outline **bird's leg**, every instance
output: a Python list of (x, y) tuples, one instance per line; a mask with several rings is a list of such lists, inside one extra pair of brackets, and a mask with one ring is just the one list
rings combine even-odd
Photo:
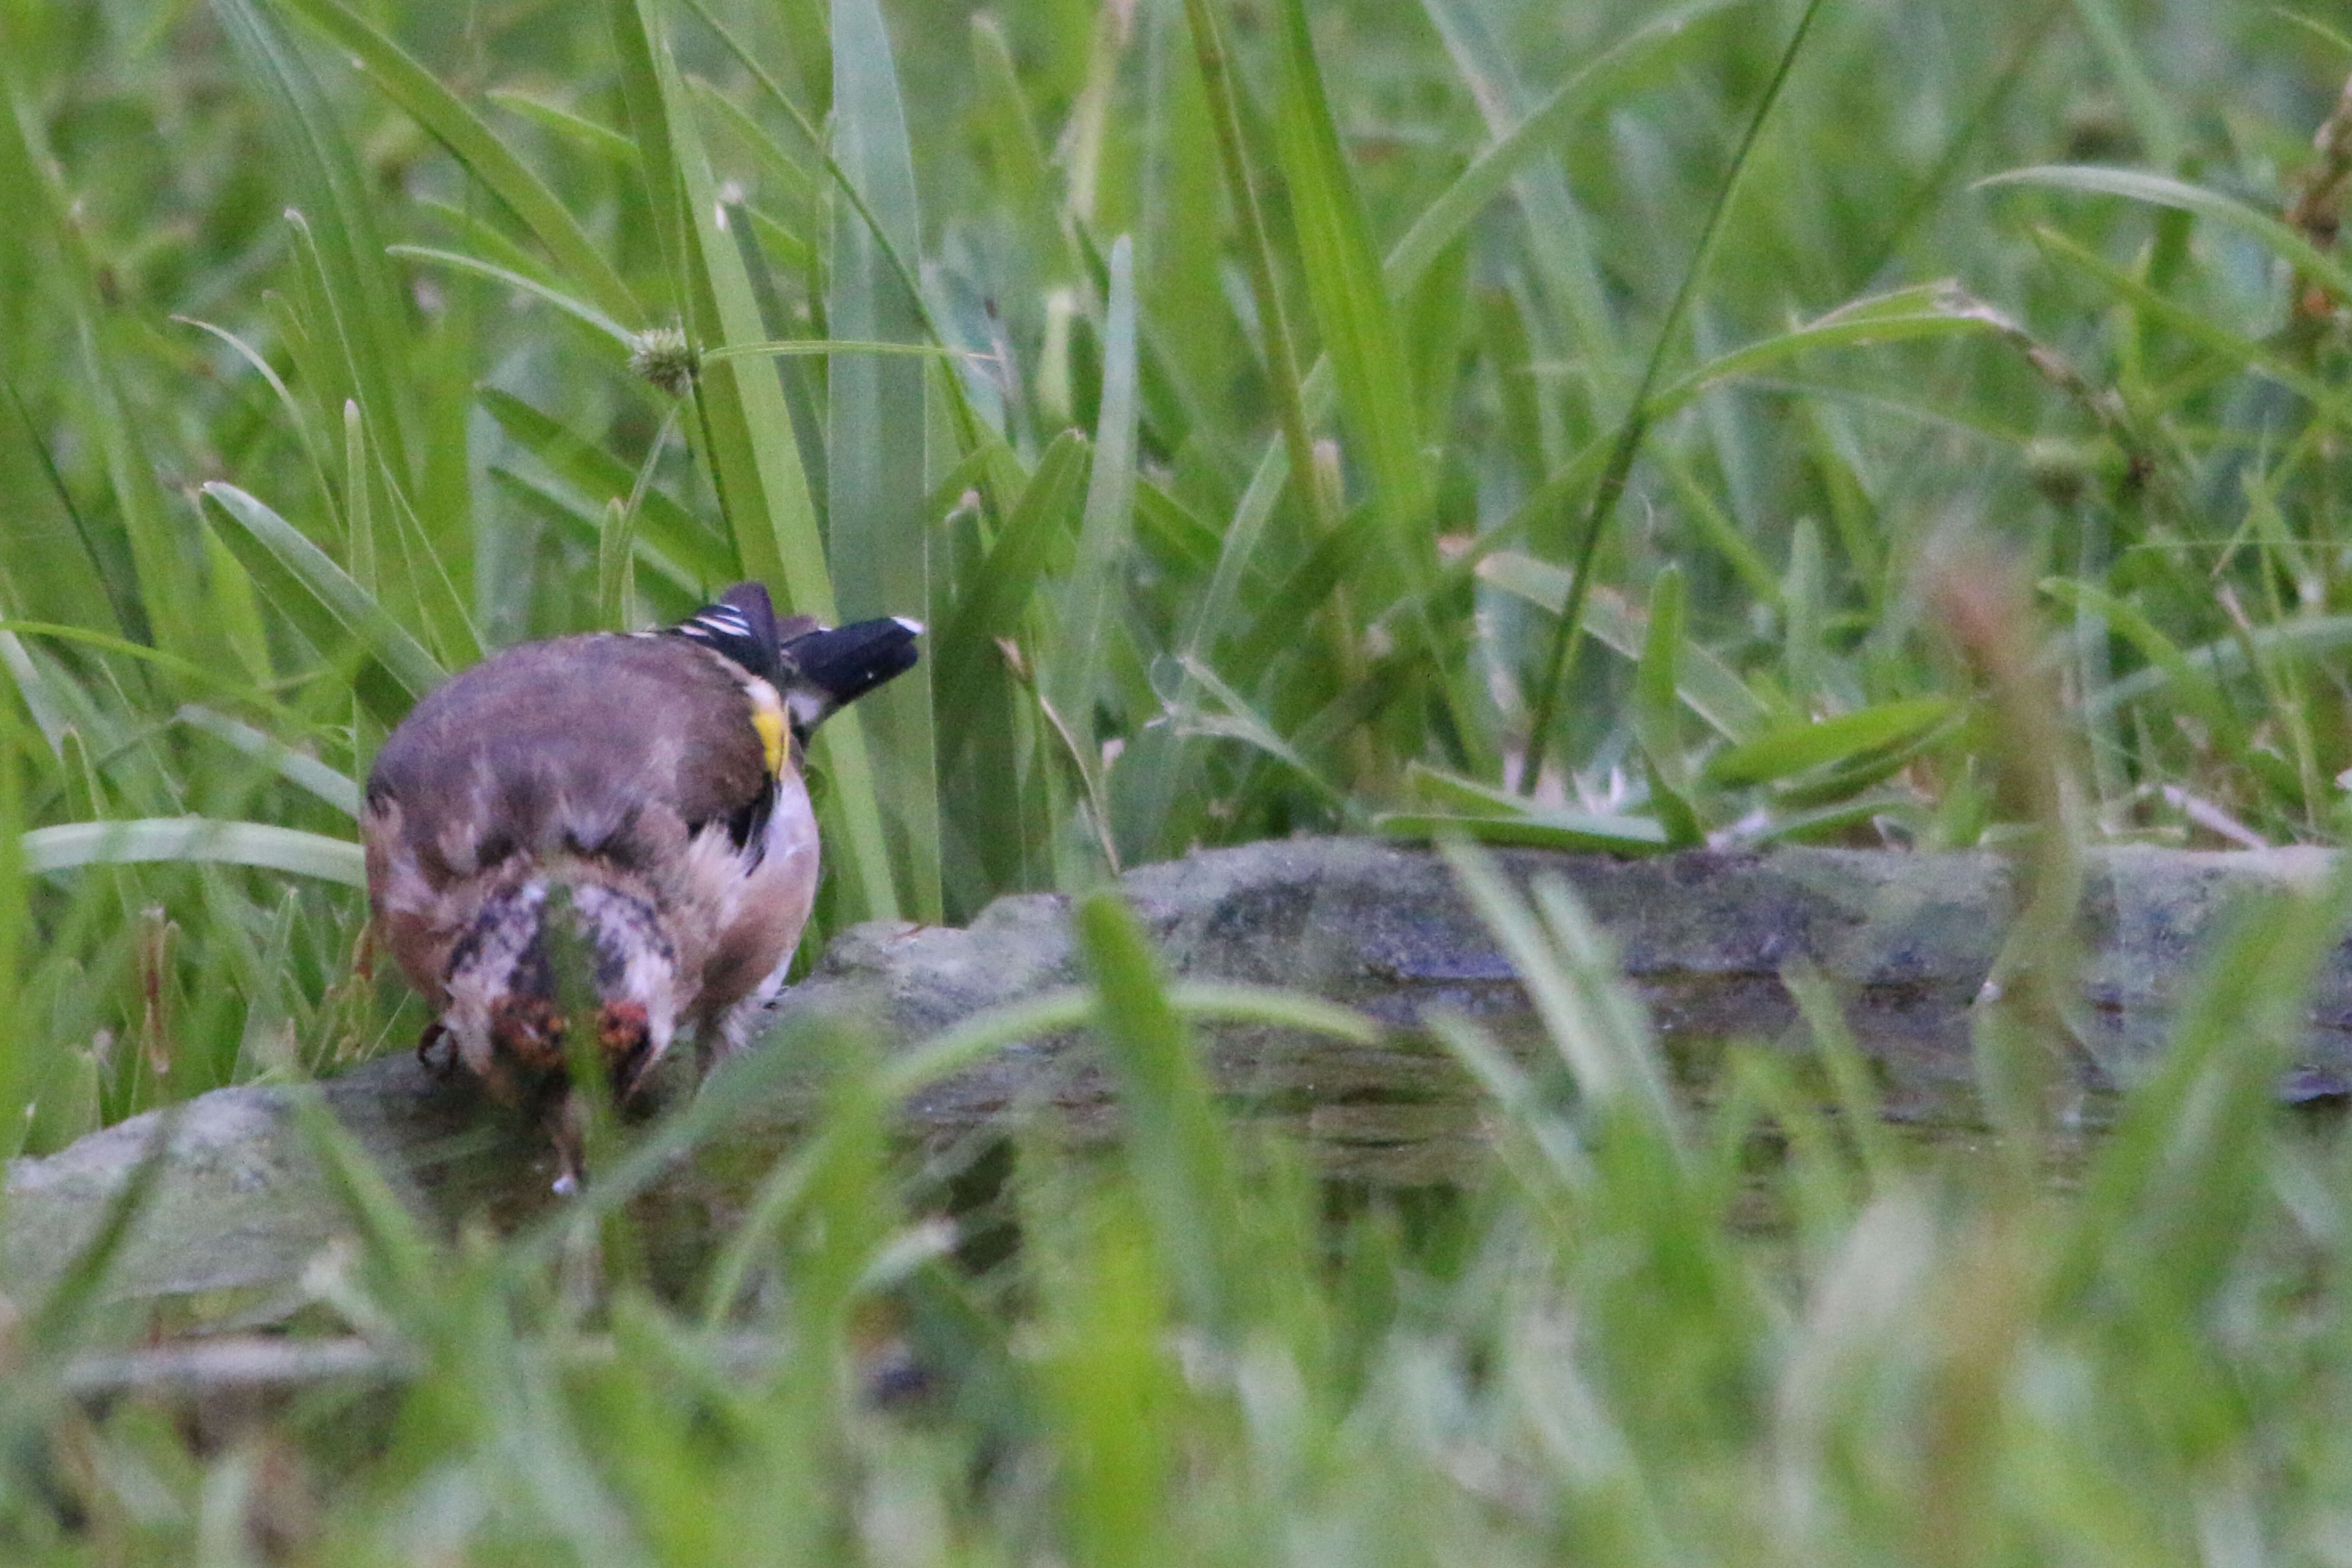
[(551, 1187), (559, 1196), (572, 1196), (584, 1188), (587, 1177), (587, 1152), (593, 1111), (577, 1087), (565, 1089), (545, 1122), (557, 1156), (558, 1174)]
[(438, 1081), (446, 1082), (456, 1071), (460, 1060), (455, 1038), (446, 1026), (437, 1018), (427, 1023), (422, 1030), (415, 1048), (417, 1060), (428, 1074)]

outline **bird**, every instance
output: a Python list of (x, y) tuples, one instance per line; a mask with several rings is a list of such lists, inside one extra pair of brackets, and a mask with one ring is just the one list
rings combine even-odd
[(591, 633), (518, 645), (495, 654), (427, 692), (383, 742), (370, 773), (361, 814), (372, 929), (434, 1013), (417, 1045), (419, 1058), (446, 1076), (465, 1068), (499, 1100), (546, 1115), (558, 1156), (560, 1193), (584, 1183), (584, 1116), (566, 1061), (588, 1030), (615, 1100), (625, 1101), (683, 1030), (691, 1030), (701, 1068), (740, 1049), (782, 983), (812, 908), (821, 869), (818, 829), (800, 766), (810, 736), (829, 714), (915, 666), (920, 623), (894, 616), (827, 629), (807, 616), (778, 617), (763, 584), (746, 581), (673, 626), (640, 633)]

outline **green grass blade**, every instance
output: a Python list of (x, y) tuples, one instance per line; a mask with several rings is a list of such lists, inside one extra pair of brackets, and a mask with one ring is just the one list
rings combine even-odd
[(1564, 1193), (1573, 1193), (1589, 1187), (1593, 1179), (1591, 1160), (1576, 1128), (1546, 1096), (1518, 1061), (1480, 1025), (1451, 1010), (1434, 1008), (1427, 1020), (1431, 1032), (1496, 1104), (1507, 1129), (1517, 1133), (1544, 1160), (1544, 1174)]
[(394, 371), (410, 363), (410, 343), (364, 172), (325, 94), (306, 62), (261, 8), (260, 0), (216, 0), (215, 10), (268, 97), (282, 133), (294, 149), (310, 188), (306, 212), (292, 216), (315, 261), (341, 362), (394, 468), (406, 476), (418, 472), (417, 412), (401, 393)]
[(424, 261), (495, 283), (538, 299), (617, 343), (625, 352), (636, 346), (636, 334), (604, 311), (550, 285), (507, 268), (469, 256), (428, 247), (395, 245), (387, 247), (387, 253), (405, 259)]
[[(785, 609), (833, 624), (841, 619), (814, 510), (792, 436), (789, 412), (772, 368), (755, 360), (725, 361), (696, 381), (722, 503), (743, 571), (772, 584)], [(654, 20), (655, 0), (646, 0), (637, 7), (656, 86), (662, 130), (651, 140), (677, 161), (667, 173), (675, 183), (684, 226), (683, 289), (697, 300), (693, 323), (698, 350), (767, 341), (755, 296), (731, 236), (721, 231), (718, 186), (667, 39)], [(656, 167), (656, 147), (647, 146), (647, 170)]]
[(1885, 1121), (1869, 1062), (1854, 1037), (1832, 982), (1807, 959), (1782, 967), (1781, 981), (1795, 1003), (1828, 1072), (1842, 1122), (1874, 1192), (1885, 1193), (1900, 1179), (1903, 1163), (1899, 1145)]
[(2052, 578), (2041, 584), (2042, 590), (2064, 605), (2092, 611), (2138, 651), (2151, 668), (2162, 671), (2175, 697), (2209, 727), (2226, 755), (2242, 749), (2244, 725), (2227, 700), (2209, 668), (2200, 668), (2137, 606), (2082, 580)]
[(2308, 277), (2325, 283), (2338, 298), (2352, 297), (2352, 276), (2335, 253), (2321, 248), (2293, 226), (2244, 202), (2174, 177), (2137, 171), (2084, 165), (2042, 165), (2008, 171), (1977, 182), (1977, 189), (2022, 184), (2082, 193), (2114, 195), (2206, 218), (2253, 238)]
[(1821, 11), (1823, 0), (1808, 0), (1717, 190), (1704, 226), (1654, 340), (1643, 374), (1619, 425), (1573, 545), (1569, 592), (1536, 684), (1527, 759), (1519, 783), (1523, 793), (1532, 794), (1540, 784), (1545, 757), (1554, 739), (1554, 721), (1584, 627), (1585, 611), (1600, 542), (1613, 516), (1649, 426), (1648, 399), (1694, 300), (1733, 194)]
[(24, 654), (18, 634), (85, 646), (168, 670), (177, 679), (249, 703), (277, 717), (299, 723), (289, 711), (237, 673), (199, 665), (138, 643), (79, 627), (37, 621), (0, 620), (0, 663), (7, 667), (44, 736), (54, 743), (64, 719), (59, 715), (57, 696)]
[(2011, 329), (1953, 283), (1948, 281), (1911, 287), (1843, 305), (1812, 321), (1717, 357), (1654, 395), (1648, 407), (1652, 421), (1665, 419), (1711, 387), (1737, 379), (1772, 372), (1802, 354), (1826, 349), (1869, 346), (1954, 335), (2005, 331)]
[(93, 321), (84, 317), (78, 334), (83, 367), (94, 395), (97, 436), (103, 453), (108, 488), (127, 542), (131, 569), (130, 581), (119, 584), (125, 597), (159, 647), (184, 658), (201, 659), (208, 658), (193, 595), (188, 592), (193, 564), (168, 517), (168, 509), (151, 458), (140, 436), (141, 427), (116, 376), (116, 360)]
[(619, 89), (646, 196), (646, 207), (669, 282), (669, 308), (690, 319), (698, 312), (698, 292), (685, 226), (690, 222), (678, 152), (672, 140), (671, 94), (666, 87), (662, 56), (667, 47), (656, 15), (638, 0), (608, 0), (607, 17), (614, 51)]
[[(1400, 297), (1415, 285), (1431, 261), (1456, 240), (1509, 176), (1573, 123), (1602, 89), (1638, 78), (1638, 67), (1701, 12), (1712, 7), (1702, 5), (1668, 13), (1645, 25), (1557, 90), (1520, 128), (1507, 134), (1458, 179), (1457, 185), (1431, 205), (1387, 256), (1381, 274), (1391, 294)], [(1195, 658), (1207, 658), (1212, 640), (1233, 624), (1232, 605), (1246, 571), (1256, 562), (1264, 531), (1297, 458), (1287, 440), (1276, 440), (1263, 452), (1225, 533), (1217, 570), (1188, 617), (1182, 646)], [(1297, 382), (1302, 429), (1326, 417), (1335, 392), (1328, 362), (1320, 362)], [(1244, 177), (1235, 201), (1255, 201)]]
[(1068, 256), (1069, 241), (1058, 219), (1059, 183), (1053, 174), (1021, 77), (1013, 48), (1001, 20), (986, 11), (975, 11), (970, 24), (971, 55), (978, 81), (976, 116), (980, 134), (985, 136), (993, 171), (995, 201), (1020, 224), (1038, 256), (1061, 258), (1073, 277), (1078, 268)]
[[(266, 594), (324, 650), (335, 649), (346, 638), (363, 647), (413, 700), (444, 679), (446, 672), (424, 647), (321, 550), (265, 503), (232, 485), (215, 481), (202, 490), (238, 529), (228, 536), (234, 548), (241, 537), (260, 546), (260, 554), (239, 547), (237, 552)], [(316, 636), (323, 617), (341, 635)], [(268, 571), (254, 570), (264, 559)]]
[(1635, 668), (1633, 721), (1636, 736), (1644, 756), (1659, 818), (1677, 845), (1697, 844), (1705, 837), (1692, 801), (1695, 783), (1678, 735), (1676, 680), (1679, 658), (1685, 639), (1685, 582), (1679, 568), (1671, 565), (1658, 574), (1650, 597), (1648, 633)]
[[(1019, 497), (969, 591), (959, 598), (934, 643), (935, 684), (940, 713), (960, 715), (972, 711), (982, 684), (998, 660), (995, 639), (1015, 635), (1034, 595), (1038, 591), (1055, 547), (1067, 536), (1088, 468), (1089, 444), (1077, 431), (1063, 431), (1049, 447)], [(949, 727), (947, 754), (954, 755), (963, 736), (959, 726)]]
[[(1729, 667), (1706, 649), (1685, 638), (1676, 659), (1675, 686), (1682, 701), (1724, 737), (1738, 743), (1753, 737), (1771, 723), (1774, 715)], [(1569, 596), (1569, 574), (1549, 563), (1514, 552), (1497, 551), (1477, 563), (1479, 579), (1557, 614)], [(1648, 637), (1643, 619), (1612, 595), (1602, 594), (1591, 600), (1585, 614), (1586, 626), (1596, 641), (1628, 659), (1638, 659)]]
[[(822, 367), (803, 357), (807, 338), (775, 341), (777, 334), (789, 334), (797, 322), (770, 255), (776, 243), (755, 212), (746, 203), (727, 201), (723, 206), (737, 251), (771, 344), (733, 346), (717, 351), (717, 354), (772, 353), (780, 359), (775, 368), (793, 422), (794, 440), (812, 496), (828, 494), (830, 485), (821, 418), (827, 405)], [(786, 258), (785, 267), (805, 279), (812, 289), (820, 274), (814, 247), (796, 237), (792, 241), (797, 256)]]
[(2112, 0), (2071, 0), (2086, 40), (2098, 57), (2128, 120), (2143, 145), (2147, 161), (2161, 170), (2179, 168), (2189, 137), (2168, 91), (2154, 79)]
[(840, 197), (848, 202), (919, 307), (923, 304), (916, 253), (898, 249), (898, 232), (871, 208), (861, 187), (848, 176), (829, 147), (826, 137), (748, 47), (740, 37), (700, 0), (680, 0), (718, 39), (789, 118), (824, 166)]
[[(1297, 479), (1307, 508), (1327, 530), (1337, 522), (1338, 499), (1313, 483), (1312, 429), (1321, 411), (1312, 406), (1300, 375), (1287, 307), (1275, 265), (1275, 244), (1246, 141), (1240, 92), (1213, 0), (1184, 0), (1187, 18), (1229, 202), (1242, 228), (1242, 247), (1260, 336), (1263, 369), (1269, 381), (1281, 439), (1268, 449), (1229, 536), (1228, 555), (1251, 553), (1256, 531), (1271, 511), (1286, 477)], [(1221, 625), (1231, 578), (1223, 563), (1195, 627)], [(1202, 657), (1210, 650), (1197, 631), (1187, 639), (1187, 652)]]
[[(2242, 636), (2225, 637), (2184, 651), (2185, 668), (2208, 679), (2244, 675), (2258, 658), (2273, 656), (2298, 660), (2315, 660), (2352, 646), (2352, 616), (2316, 616), (2276, 625), (2256, 626)], [(2130, 702), (2150, 698), (2173, 685), (2174, 669), (2160, 663), (2136, 671), (2084, 698), (2085, 710), (2102, 715)]]
[(355, 400), (346, 400), (343, 408), (342, 512), (344, 555), (352, 582), (361, 593), (380, 598), (383, 587), (374, 521), (373, 496), (376, 476), (369, 458), (361, 409)]
[(1276, 115), (1277, 140), (1305, 282), (1360, 461), (1369, 476), (1379, 536), (1357, 573), (1379, 605), (1425, 583), (1434, 558), (1427, 530), (1433, 487), (1421, 440), (1418, 397), (1367, 218), (1333, 121), (1302, 0), (1281, 0), (1277, 20), (1281, 88)]
[(1209, 1080), (1190, 1031), (1170, 1003), (1159, 963), (1132, 912), (1111, 892), (1086, 896), (1074, 910), (1077, 942), (1100, 1000), (1099, 1027), (1127, 1114), (1127, 1159), (1183, 1306), (1193, 1321), (1213, 1331), (1229, 1329), (1251, 1294), (1238, 1269), (1235, 1229), (1241, 1197), (1233, 1155), (1212, 1100)]
[(72, 823), (34, 829), (20, 836), (21, 864), (27, 874), (50, 874), (96, 865), (154, 862), (218, 862), (277, 870), (357, 888), (366, 886), (362, 848), (355, 842), (273, 825), (190, 817)]
[(462, 595), (450, 574), (451, 557), (428, 531), (405, 486), (383, 460), (381, 448), (375, 448), (377, 474), (389, 504), (389, 527), (386, 531), (393, 569), (383, 588), (395, 588), (410, 618), (425, 632), (427, 642), (444, 667), (462, 668), (479, 661), (485, 650)]
[[(19, 1018), (26, 973), (44, 934), (33, 920), (33, 904), (22, 840), (30, 820), (26, 777), (37, 731), (29, 728), (16, 703), (0, 696), (0, 1017)], [(56, 1059), (31, 1029), (10, 1029), (0, 1042), (0, 1121), (9, 1131), (0, 1148), (14, 1149), (22, 1136), (27, 1104)], [(5, 1186), (0, 1186), (0, 1226), (6, 1223)], [(21, 694), (26, 684), (10, 661)], [(21, 646), (12, 649), (21, 660)]]
[(2140, 311), (2186, 338), (2202, 343), (2223, 361), (2287, 388), (2309, 402), (2338, 427), (2352, 426), (2352, 401), (2281, 349), (2289, 345), (2278, 340), (2262, 341), (2228, 328), (2204, 310), (2151, 288), (2143, 277), (2116, 266), (2074, 239), (2047, 226), (2036, 226), (2032, 235), (2039, 245), (2101, 282)]
[(637, 321), (643, 312), (626, 285), (555, 195), (470, 110), (417, 61), (363, 18), (334, 0), (276, 0), (297, 13), (345, 51), (394, 103), (418, 121), (541, 242), (562, 272), (576, 280), (605, 315), (622, 321)]
[[(572, 433), (560, 422), (508, 392), (487, 385), (478, 390), (479, 403), (509, 437), (588, 499), (600, 503), (632, 494), (636, 478), (625, 463)], [(739, 566), (725, 543), (688, 510), (660, 489), (646, 489), (637, 510), (638, 547), (659, 552), (689, 593), (707, 595), (728, 584)]]
[[(1508, 184), (1517, 212), (1515, 265), (1524, 264), (1527, 277), (1514, 288), (1523, 307), (1516, 311), (1528, 349), (1549, 358), (1574, 358), (1583, 364), (1583, 389), (1527, 387), (1536, 425), (1525, 451), (1538, 466), (1557, 462), (1556, 433), (1577, 403), (1590, 405), (1621, 399), (1627, 375), (1622, 326), (1603, 275), (1602, 239), (1591, 216), (1571, 190), (1561, 156), (1535, 159), (1526, 154), (1550, 143), (1576, 120), (1568, 106), (1580, 98), (1576, 77), (1552, 96), (1548, 115), (1543, 105), (1531, 105), (1513, 52), (1505, 42), (1507, 26), (1491, 8), (1465, 0), (1423, 0), (1422, 5), (1498, 151), (1515, 151)], [(1539, 122), (1540, 136), (1525, 136), (1528, 121)], [(1505, 173), (1497, 158), (1492, 173)]]
[(1603, 1118), (1622, 1114), (1669, 1146), (1679, 1145), (1678, 1119), (1639, 1005), (1627, 993), (1604, 942), (1557, 873), (1544, 873), (1536, 879), (1532, 907), (1486, 853), (1458, 840), (1440, 847), (1475, 913), (1501, 945), (1543, 1021), (1551, 1046), (1572, 1074), (1580, 1091)]
[(1213, 710), (1202, 707), (1190, 694), (1171, 705), (1171, 720), (1179, 736), (1223, 738), (1242, 742), (1277, 761), (1346, 814), (1351, 805), (1348, 794), (1310, 764), (1247, 700), (1213, 670), (1194, 660), (1185, 659), (1181, 667), (1199, 694), (1218, 705)]
[[(843, 614), (851, 620), (900, 614), (935, 624), (922, 447), (927, 432), (925, 367), (910, 358), (836, 353), (829, 361), (825, 417), (827, 546)], [(913, 163), (890, 38), (876, 0), (832, 0), (833, 157), (842, 179), (863, 196), (864, 215), (835, 208), (826, 302), (827, 335), (838, 339), (920, 345), (927, 329), (919, 303), (897, 265), (919, 258), (921, 231)], [(892, 829), (893, 860), (914, 918), (936, 921), (942, 917), (933, 661), (926, 659), (863, 702), (859, 712), (873, 740), (876, 776)]]
[(1932, 696), (1897, 700), (1828, 718), (1786, 723), (1713, 755), (1704, 772), (1710, 783), (1728, 786), (1771, 782), (1887, 747), (1896, 747), (1941, 725), (1955, 710), (1950, 698)]
[(635, 175), (642, 172), (638, 148), (619, 132), (559, 105), (511, 88), (492, 88), (483, 94), (488, 100), (529, 121), (624, 172)]
[(1080, 525), (1076, 560), (1061, 594), (1055, 646), (1040, 664), (1045, 697), (1065, 723), (1076, 727), (1075, 744), (1092, 745), (1094, 705), (1107, 693), (1106, 662), (1114, 617), (1123, 613), (1125, 572), (1132, 534), (1137, 414), (1136, 300), (1132, 245), (1124, 235), (1112, 247), (1110, 288), (1104, 349), (1104, 378), (1093, 460)]
[(1528, 809), (1517, 816), (1453, 814), (1425, 811), (1380, 814), (1371, 820), (1374, 830), (1386, 837), (1412, 841), (1442, 843), (1458, 839), (1497, 847), (1538, 848), (1574, 853), (1646, 855), (1674, 849), (1678, 842), (1659, 821), (1634, 816), (1606, 816), (1555, 809)]
[[(1696, 35), (1694, 24), (1748, 0), (1695, 0), (1650, 17), (1581, 66), (1515, 125), (1496, 137), (1420, 214), (1387, 255), (1382, 272), (1391, 296), (1401, 299), (1419, 282), (1424, 271), (1534, 161), (1616, 95), (1658, 73), (1675, 46)], [(1474, 82), (1474, 92), (1483, 105), (1490, 95), (1484, 83)]]
[[(743, 571), (775, 589), (785, 609), (833, 624), (841, 618), (781, 382), (772, 366), (757, 359), (737, 359), (717, 364), (695, 384), (707, 451)], [(719, 231), (719, 190), (674, 61), (655, 14), (657, 0), (641, 0), (620, 16), (633, 123), (645, 153), (648, 182), (676, 196), (681, 290), (697, 301), (692, 318), (706, 347), (767, 341), (756, 299), (731, 237)], [(879, 785), (856, 710), (836, 714), (819, 734), (814, 750), (833, 784), (822, 809), (828, 856), (838, 869), (850, 919), (895, 918), (900, 906), (881, 819)]]
[(174, 716), (178, 721), (214, 737), (245, 755), (262, 761), (280, 776), (354, 821), (362, 810), (362, 791), (357, 782), (312, 757), (247, 724), (195, 704), (183, 704)]

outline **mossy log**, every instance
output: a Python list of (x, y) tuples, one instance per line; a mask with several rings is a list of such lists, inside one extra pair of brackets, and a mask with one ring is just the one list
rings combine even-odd
[[(1297, 1134), (1324, 1170), (1342, 1179), (1402, 1185), (1445, 1182), (1477, 1156), (1486, 1115), (1465, 1078), (1416, 1028), (1426, 1010), (1443, 1005), (1482, 1017), (1507, 1037), (1531, 1043), (1528, 1004), (1496, 944), (1468, 910), (1442, 858), (1424, 849), (1346, 839), (1283, 841), (1206, 853), (1129, 873), (1121, 886), (1175, 974), (1297, 988), (1370, 1014), (1391, 1032), (1372, 1047), (1251, 1026), (1202, 1031), (1219, 1087), (1244, 1113)], [(1761, 854), (1696, 851), (1638, 861), (1519, 851), (1498, 858), (1516, 881), (1552, 873), (1572, 883), (1611, 937), (1685, 1079), (1703, 1079), (1709, 1050), (1727, 1037), (1802, 1045), (1780, 973), (1801, 959), (1829, 977), (1880, 1074), (1888, 1114), (1911, 1120), (1967, 1113), (1969, 1014), (2000, 948), (2014, 901), (2011, 866), (1994, 853), (1933, 855), (1789, 848)], [(285, 1088), (219, 1089), (180, 1106), (159, 1182), (109, 1274), (104, 1296), (125, 1304), (188, 1300), (198, 1316), (272, 1319), (305, 1299), (304, 1269), (349, 1224), (320, 1176)], [(2331, 863), (2323, 852), (2200, 853), (2128, 847), (2088, 855), (2082, 910), (2088, 1079), (2127, 1078), (2157, 1050), (2220, 912), (2248, 890), (2315, 879)], [(989, 1006), (1080, 980), (1062, 898), (1034, 894), (998, 900), (966, 930), (872, 924), (845, 932), (778, 1011), (866, 1019), (887, 1048), (908, 1046)], [(460, 1083), (441, 1083), (405, 1056), (368, 1064), (322, 1085), (323, 1100), (405, 1201), (445, 1233), (470, 1215), (505, 1222), (545, 1206), (551, 1168), (544, 1141)], [(0, 1292), (24, 1308), (38, 1300), (87, 1241), (159, 1131), (152, 1112), (8, 1168)], [(1083, 1037), (1026, 1040), (914, 1097), (902, 1110), (908, 1136), (942, 1146), (1030, 1110), (1049, 1110), (1085, 1137), (1115, 1115), (1107, 1079)], [(748, 1115), (646, 1199), (648, 1237), (686, 1268), (728, 1224), (742, 1189), (807, 1121), (809, 1084)], [(2352, 1077), (2352, 959), (2339, 947), (2315, 995), (2298, 1092), (2338, 1092)]]

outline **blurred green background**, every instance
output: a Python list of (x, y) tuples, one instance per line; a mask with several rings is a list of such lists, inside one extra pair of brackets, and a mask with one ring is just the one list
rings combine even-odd
[[(2342, 17), (2258, 4), (1600, 3), (1042, 0), (986, 13), (931, 4), (0, 0), (0, 1144), (30, 1152), (225, 1082), (302, 1077), (411, 1042), (423, 1016), (369, 962), (352, 817), (374, 745), (434, 680), (516, 639), (671, 619), (743, 575), (808, 614), (923, 618), (927, 663), (829, 728), (814, 756), (831, 870), (810, 945), (869, 915), (961, 921), (1003, 891), (1093, 889), (1110, 869), (1299, 830), (1441, 834), (1638, 854), (1685, 846), (2329, 842), (2347, 767), (2346, 269), (2331, 244), (2352, 143)], [(1319, 1223), (1311, 1183), (1265, 1150), (1227, 1172), (1224, 1133), (1110, 1171), (1039, 1152), (1023, 1181), (1034, 1240), (1006, 1279), (924, 1279), (968, 1314), (953, 1414), (877, 1415), (843, 1368), (901, 1181), (855, 1093), (820, 1180), (771, 1239), (797, 1287), (753, 1314), (813, 1370), (742, 1389), (697, 1361), (699, 1331), (641, 1293), (576, 1301), (527, 1258), (370, 1232), (358, 1293), (422, 1372), (349, 1456), (335, 1405), (207, 1447), (142, 1407), (60, 1417), (61, 1307), (30, 1304), (2, 1538), (63, 1559), (825, 1560), (2036, 1560), (2339, 1559), (2345, 1512), (2341, 1161), (2266, 1109), (2266, 1054), (2216, 1041), (2280, 1039), (2325, 909), (2273, 912), (2074, 1194), (1830, 1131), (1793, 1087), (1730, 1095), (1706, 1131), (1538, 1096), (1491, 1192)], [(1097, 961), (1138, 1048), (1182, 1052), (1139, 958), (1097, 932)], [(1756, 1160), (1802, 1218), (1760, 1243), (1732, 1222)], [(1207, 1287), (1165, 1277), (1171, 1234), (1230, 1236)], [(624, 1348), (592, 1372), (546, 1347), (590, 1329)], [(252, 1526), (281, 1466), (295, 1522)]]
[[(18, 232), (0, 260), (0, 517), (12, 819), (37, 832), (16, 984), (66, 1042), (108, 1031), (107, 1115), (298, 1058), (344, 1060), (412, 1029), (345, 982), (356, 936), (350, 799), (382, 732), (441, 674), (519, 638), (670, 619), (745, 574), (810, 614), (912, 614), (930, 625), (927, 663), (818, 749), (832, 873), (812, 942), (872, 913), (961, 921), (1003, 890), (1084, 887), (1106, 869), (1268, 835), (1482, 822), (1488, 836), (1638, 852), (1705, 839), (1967, 845), (2018, 814), (1948, 594), (2000, 563), (2069, 715), (2089, 831), (2213, 843), (2320, 838), (2351, 749), (2329, 653), (2352, 633), (2334, 604), (2343, 344), (2326, 292), (2339, 265), (2284, 214), (2331, 165), (2310, 150), (2346, 60), (2330, 24), (2270, 8), (1605, 6), (1028, 6), (1011, 11), (381, 6), (251, 4), (13, 8), (0, 196)], [(142, 868), (52, 879), (56, 868), (128, 857)], [(208, 856), (312, 879), (196, 868)]]

